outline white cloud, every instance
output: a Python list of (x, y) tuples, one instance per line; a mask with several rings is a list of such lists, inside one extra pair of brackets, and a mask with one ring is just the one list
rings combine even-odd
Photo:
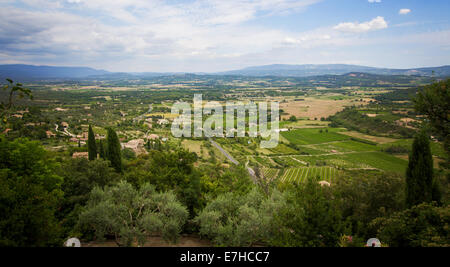
[(383, 17), (379, 16), (370, 21), (361, 23), (357, 22), (344, 22), (339, 24), (334, 27), (334, 29), (342, 32), (361, 33), (376, 30), (384, 29), (388, 27), (388, 24)]
[[(184, 1), (142, 0), (21, 0), (29, 4), (27, 8), (8, 0), (0, 0), (5, 7), (0, 12), (0, 63), (23, 63), (57, 65), (83, 65), (115, 71), (217, 71), (250, 65), (269, 64), (275, 62), (290, 64), (310, 63), (351, 62), (358, 60), (369, 62), (367, 58), (386, 59), (372, 52), (358, 52), (378, 45), (376, 41), (377, 36), (347, 33), (362, 33), (389, 27), (382, 16), (366, 22), (348, 22), (303, 32), (294, 29), (284, 30), (268, 23), (258, 23), (262, 20), (269, 21), (271, 16), (281, 16), (287, 13), (298, 12), (321, 0), (190, 0), (188, 4)], [(449, 36), (436, 33), (432, 45), (440, 44), (444, 47), (449, 47)], [(386, 38), (382, 45), (387, 45), (401, 38)], [(404, 44), (425, 42), (429, 39), (417, 37), (414, 42)]]
[(369, 3), (381, 3), (381, 0), (368, 0)]
[(411, 10), (409, 9), (403, 8), (405, 9), (400, 9), (399, 12), (400, 15), (405, 15), (411, 12)]
[[(24, 0), (29, 7), (14, 6), (14, 1), (5, 1), (12, 5), (7, 9), (0, 9), (0, 48), (0, 62), (21, 61), (25, 63), (52, 64), (65, 65), (87, 65), (114, 70), (153, 71), (195, 71), (194, 66), (181, 67), (174, 62), (204, 61), (238, 56), (250, 53), (257, 53), (270, 50), (289, 34), (280, 30), (256, 25), (245, 25), (241, 23), (260, 17), (266, 17), (299, 11), (322, 0), (264, 0), (260, 1), (238, 0), (195, 0), (190, 3), (156, 0), (67, 0), (63, 1), (45, 0)], [(167, 63), (168, 70), (161, 62)]]
[(301, 36), (297, 38), (291, 37), (287, 37), (282, 40), (281, 45), (283, 46), (287, 46), (307, 48), (315, 47), (323, 45), (328, 44), (333, 41), (334, 38), (329, 34), (325, 32), (319, 30), (319, 31), (301, 34)]

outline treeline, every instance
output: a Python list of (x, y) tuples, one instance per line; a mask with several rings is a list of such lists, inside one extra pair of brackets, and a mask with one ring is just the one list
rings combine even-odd
[(390, 92), (384, 94), (380, 94), (376, 96), (375, 95), (375, 99), (381, 103), (385, 104), (389, 104), (395, 101), (410, 101), (416, 95), (418, 91), (418, 87), (412, 87), (414, 88), (402, 89), (397, 89)]
[(407, 138), (411, 138), (414, 134), (414, 130), (396, 125), (388, 122), (376, 117), (372, 118), (360, 113), (356, 108), (352, 107), (347, 107), (342, 111), (334, 115), (327, 118), (328, 121), (331, 121), (330, 127), (344, 127), (348, 129), (365, 133), (373, 135), (390, 136), (397, 137), (399, 136)]
[(400, 75), (381, 75), (365, 73), (352, 73), (341, 75), (324, 75), (305, 77), (300, 77), (292, 78), (297, 86), (322, 86), (328, 88), (340, 88), (350, 86), (354, 86), (376, 88), (396, 88), (401, 87), (408, 88), (412, 86), (416, 86), (418, 84), (425, 84), (432, 81), (431, 77), (412, 76)]

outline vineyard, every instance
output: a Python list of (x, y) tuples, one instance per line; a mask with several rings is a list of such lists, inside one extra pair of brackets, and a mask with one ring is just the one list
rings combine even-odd
[(349, 140), (351, 137), (337, 133), (343, 129), (333, 128), (328, 128), (326, 129), (303, 129), (295, 130), (287, 132), (283, 132), (282, 135), (285, 138), (291, 143), (299, 145), (317, 144), (331, 142)]
[(336, 181), (341, 172), (348, 170), (372, 170), (390, 172), (401, 174), (405, 172), (407, 161), (394, 155), (383, 152), (383, 147), (376, 143), (369, 141), (350, 137), (342, 134), (343, 130), (338, 128), (306, 128), (283, 132), (282, 135), (290, 144), (282, 143), (275, 148), (269, 149), (267, 154), (247, 157), (250, 162), (255, 165), (261, 166), (264, 177), (270, 180), (277, 180), (283, 183), (301, 183), (309, 179), (314, 178), (332, 183)]
[(330, 167), (303, 167), (301, 168), (293, 168), (285, 169), (284, 173), (281, 177), (281, 181), (283, 182), (300, 183), (306, 181), (306, 179), (315, 178), (319, 178), (320, 180), (327, 181), (331, 183), (334, 182), (339, 172), (337, 169)]
[(276, 179), (280, 171), (279, 169), (267, 168), (263, 168), (263, 173), (265, 178), (269, 180), (273, 180)]

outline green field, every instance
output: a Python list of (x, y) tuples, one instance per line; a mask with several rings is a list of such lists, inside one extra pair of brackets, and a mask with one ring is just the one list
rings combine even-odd
[[(338, 141), (349, 140), (350, 137), (337, 133), (342, 129), (335, 128), (319, 129), (314, 128), (312, 129), (302, 129), (294, 130), (286, 132), (282, 132), (281, 135), (285, 138), (291, 143), (299, 145), (316, 144), (331, 142)], [(328, 132), (325, 131), (328, 130)]]
[(347, 140), (347, 141), (328, 143), (308, 146), (308, 147), (322, 151), (322, 153), (329, 153), (333, 151), (342, 152), (358, 152), (377, 151), (381, 149), (375, 145), (368, 144), (352, 140)]
[[(409, 149), (412, 147), (413, 139), (404, 139), (385, 144), (381, 144), (379, 145), (380, 149), (383, 148), (385, 149), (391, 146), (400, 146)], [(435, 142), (430, 142), (430, 145), (432, 154), (440, 158), (445, 158), (446, 154), (442, 144)]]
[(272, 152), (276, 154), (295, 154), (299, 153), (295, 150), (283, 144), (278, 144), (278, 146), (274, 148), (268, 149)]
[(403, 174), (405, 170), (407, 165), (407, 161), (396, 157), (386, 153), (375, 151), (370, 152), (358, 152), (343, 154), (338, 154), (334, 155), (332, 154), (312, 156), (294, 156), (296, 159), (307, 162), (311, 165), (315, 165), (319, 162), (322, 163), (326, 163), (327, 166), (331, 166), (343, 168), (348, 169), (378, 169), (383, 171), (394, 172)]
[[(305, 181), (306, 179), (319, 177), (320, 180), (324, 180), (330, 182), (330, 183), (334, 181), (339, 171), (336, 167), (347, 169), (375, 169), (402, 174), (406, 171), (407, 161), (395, 157), (381, 152), (373, 151), (375, 152), (358, 152), (340, 155), (307, 156), (296, 156), (279, 158), (290, 165), (291, 167), (285, 169), (283, 174), (280, 177), (282, 182), (288, 182), (299, 183)], [(306, 167), (292, 158), (309, 163), (309, 167)], [(327, 164), (325, 166), (313, 166), (319, 162)]]
[(343, 155), (343, 159), (353, 162), (364, 164), (366, 164), (370, 166), (381, 170), (399, 173), (404, 175), (407, 165), (407, 161), (393, 156), (382, 152), (373, 152), (369, 153), (359, 153), (349, 154)]
[(299, 154), (303, 153), (311, 155), (317, 155), (324, 154), (324, 151), (320, 149), (318, 149), (313, 145), (304, 145), (300, 147), (298, 147), (298, 151), (301, 152), (297, 154)]

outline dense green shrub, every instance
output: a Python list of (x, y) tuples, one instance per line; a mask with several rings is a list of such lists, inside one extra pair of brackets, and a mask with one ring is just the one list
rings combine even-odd
[(385, 243), (389, 246), (398, 247), (418, 247), (441, 246), (448, 247), (450, 238), (450, 206), (439, 207), (430, 203), (424, 203), (386, 217), (375, 219), (370, 226), (378, 230), (377, 235), (381, 242)]
[(212, 240), (216, 245), (223, 246), (249, 246), (254, 245), (259, 242), (264, 242), (270, 239), (276, 233), (277, 229), (273, 219), (275, 215), (284, 204), (284, 195), (277, 191), (273, 192), (270, 197), (266, 198), (264, 194), (255, 188), (246, 195), (241, 195), (234, 193), (227, 193), (220, 195), (209, 203), (205, 208), (194, 220), (199, 226), (199, 234)]
[(331, 188), (326, 186), (322, 187), (316, 179), (309, 179), (306, 183), (290, 188), (285, 192), (286, 202), (275, 215), (275, 219), (274, 224), (278, 229), (277, 233), (270, 238), (270, 244), (274, 246), (314, 247), (331, 247), (338, 246), (340, 241), (341, 236), (347, 232), (346, 225), (339, 208), (340, 203), (338, 199), (333, 198)]
[(84, 158), (80, 158), (76, 159), (70, 159), (64, 162), (61, 169), (58, 172), (61, 177), (63, 177), (62, 189), (64, 193), (64, 198), (61, 203), (61, 208), (59, 211), (58, 216), (61, 220), (67, 235), (71, 232), (73, 227), (76, 223), (81, 207), (85, 205), (89, 197), (90, 192), (96, 187), (104, 188), (105, 186), (114, 184), (119, 181), (120, 177), (110, 165), (109, 162), (101, 159), (90, 161)]
[(97, 186), (92, 192), (85, 211), (81, 213), (78, 227), (82, 229), (93, 229), (97, 238), (102, 239), (108, 235), (114, 236), (116, 242), (119, 246), (144, 245), (148, 236), (155, 234), (161, 235), (164, 239), (175, 243), (179, 237), (182, 228), (188, 217), (188, 211), (176, 198), (172, 192), (158, 193), (152, 185), (146, 184), (142, 186), (139, 190), (134, 189), (133, 186), (125, 182), (121, 182), (116, 186), (108, 187), (103, 190)]
[(62, 244), (60, 237), (61, 229), (55, 216), (60, 202), (63, 196), (61, 189), (62, 178), (54, 173), (58, 166), (53, 160), (48, 158), (46, 152), (39, 143), (25, 139), (17, 139), (11, 142), (0, 137), (0, 246), (57, 246)]
[(375, 236), (376, 232), (372, 230), (368, 227), (369, 223), (374, 219), (378, 217), (383, 217), (396, 212), (403, 210), (405, 206), (405, 181), (402, 176), (395, 174), (390, 174), (378, 172), (351, 171), (338, 178), (333, 188), (335, 197), (341, 199), (339, 208), (342, 212), (343, 218), (351, 224), (351, 232), (355, 235), (366, 239)]
[(172, 152), (151, 150), (149, 154), (138, 158), (137, 160), (129, 162), (124, 175), (125, 179), (136, 187), (139, 187), (145, 183), (149, 183), (155, 186), (158, 191), (164, 191), (173, 190), (182, 203), (187, 207), (191, 215), (195, 215), (196, 211), (203, 207), (205, 199), (201, 192), (202, 188), (201, 174), (193, 165), (197, 160), (197, 155), (182, 149)]

